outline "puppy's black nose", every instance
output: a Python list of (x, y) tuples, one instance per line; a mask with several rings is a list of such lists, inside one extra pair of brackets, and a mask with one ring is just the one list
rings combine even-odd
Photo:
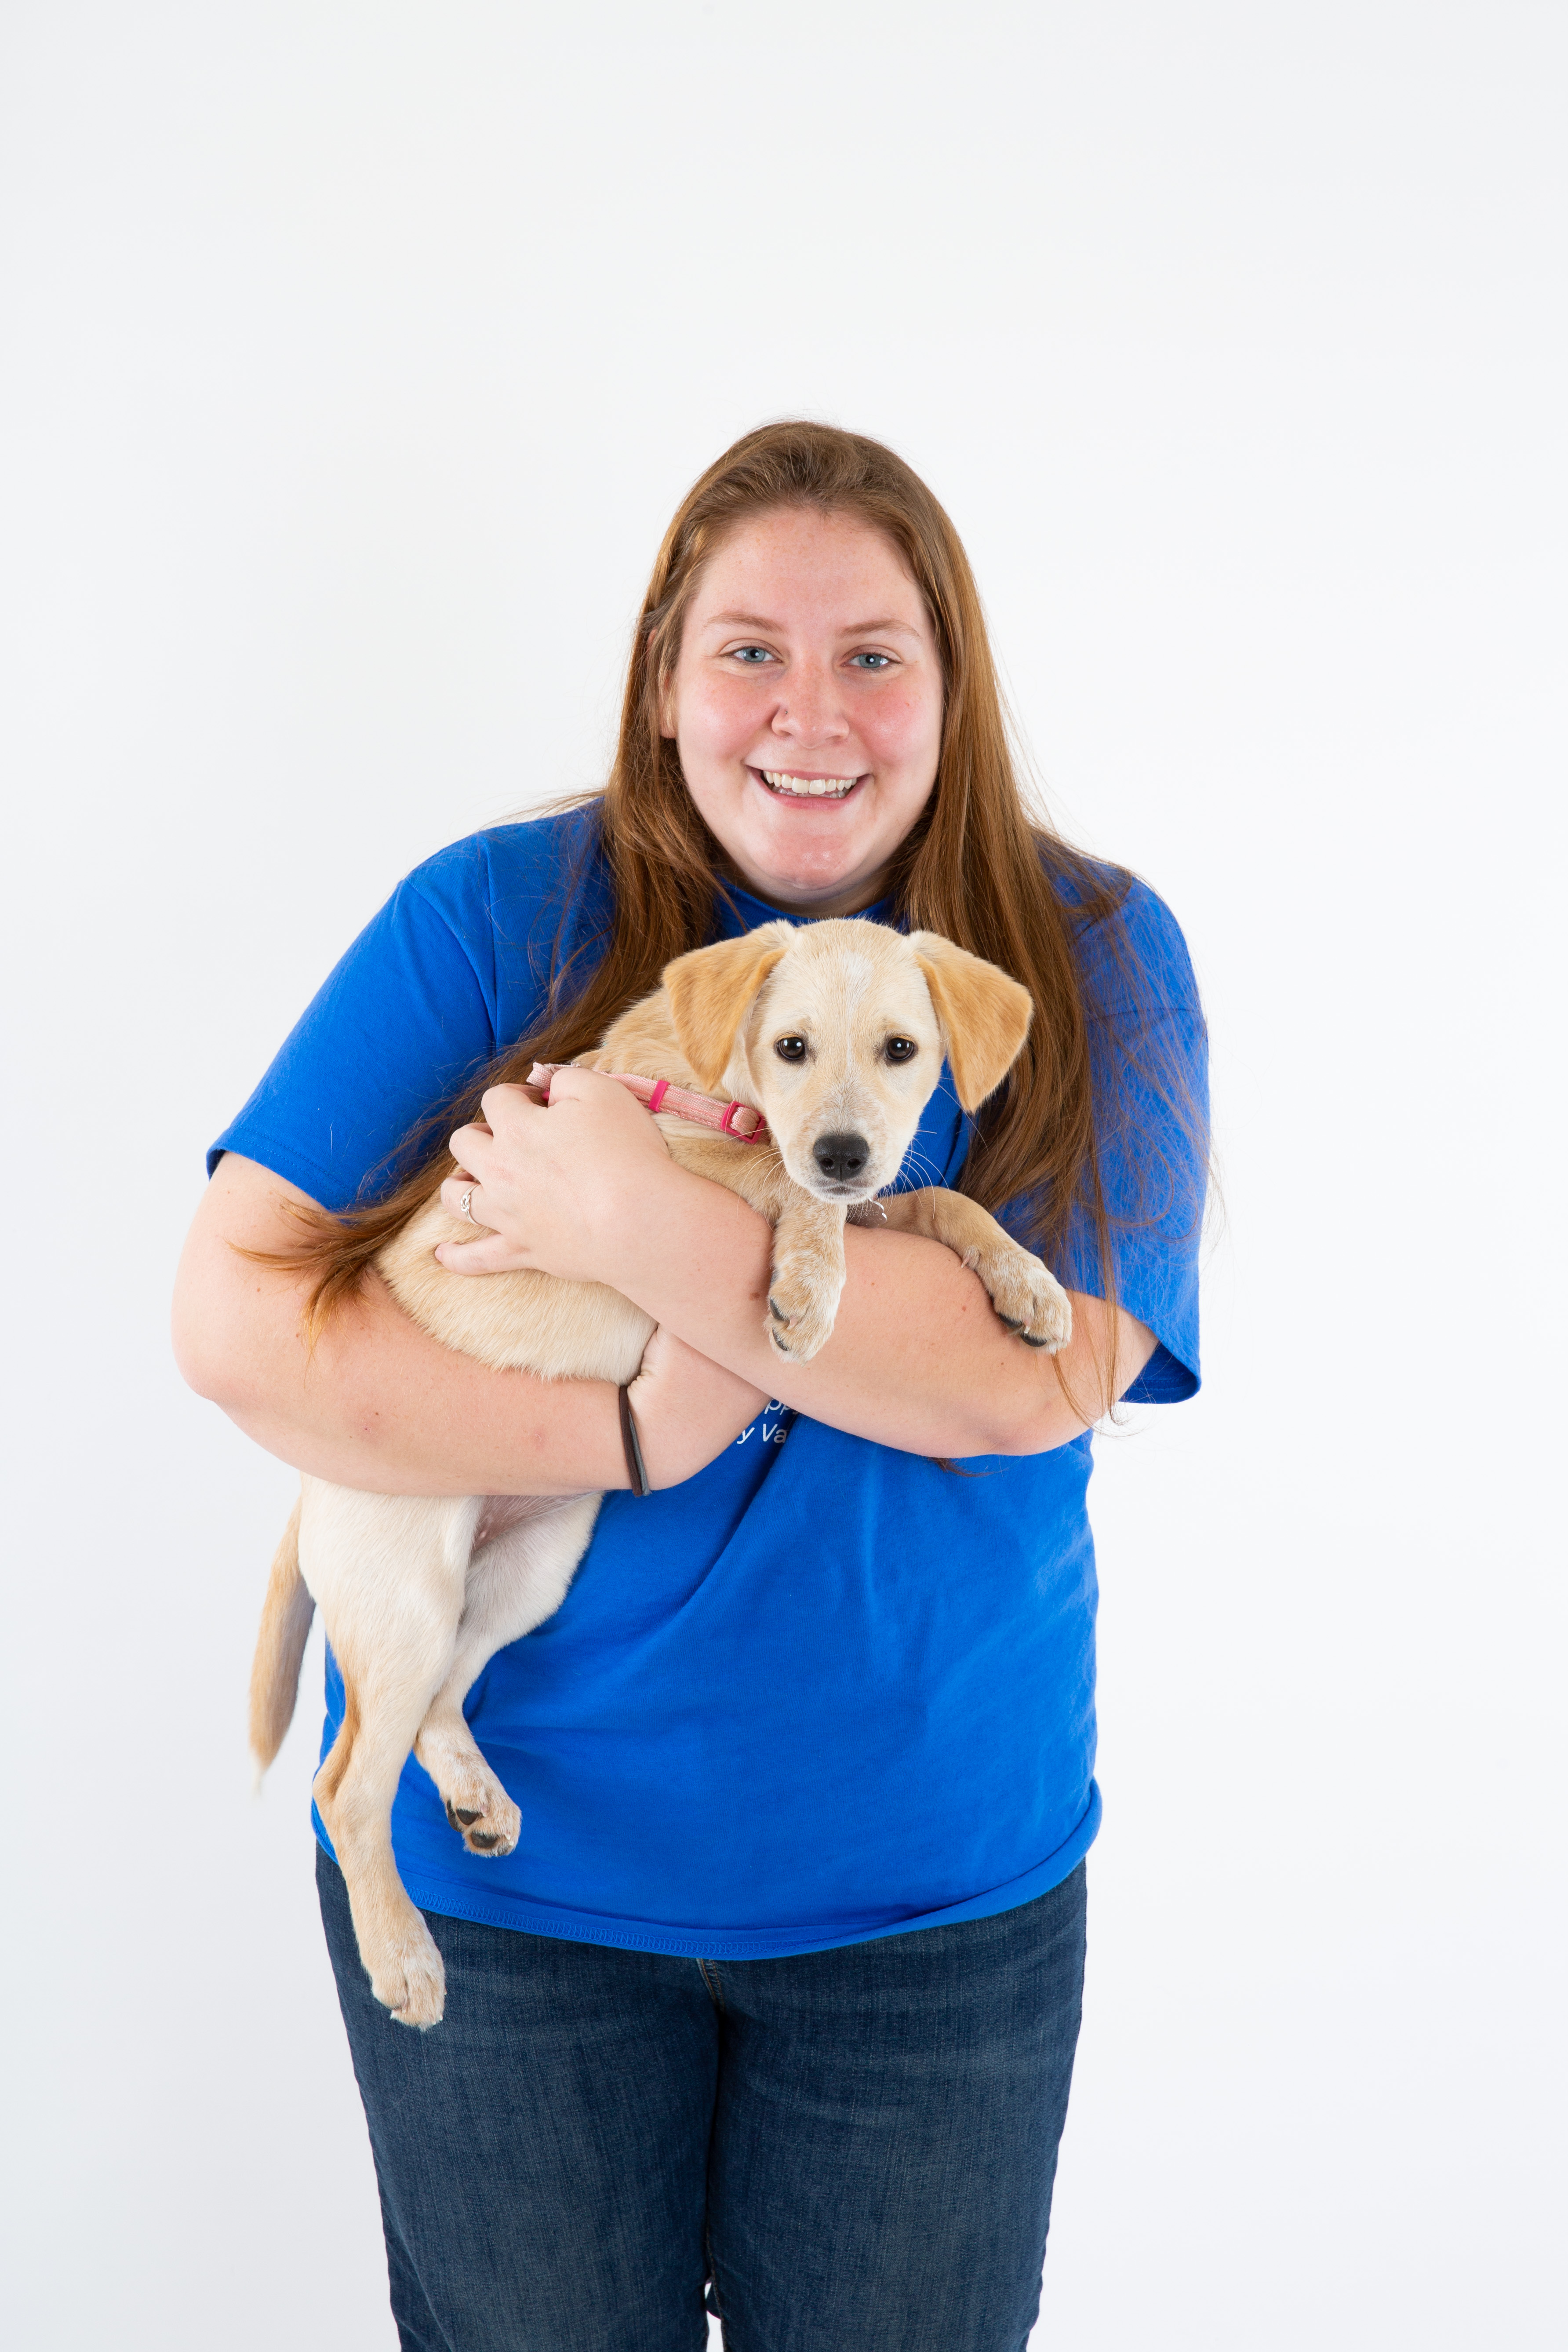
[(862, 1173), (868, 1158), (868, 1145), (860, 1135), (850, 1133), (829, 1133), (818, 1139), (813, 1148), (813, 1156), (821, 1172), (832, 1181), (851, 1182)]

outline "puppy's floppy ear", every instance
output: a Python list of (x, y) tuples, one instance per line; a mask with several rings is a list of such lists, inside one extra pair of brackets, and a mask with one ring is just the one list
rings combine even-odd
[(689, 952), (669, 962), (662, 974), (680, 1048), (703, 1087), (716, 1087), (731, 1057), (740, 1029), (761, 987), (785, 952), (794, 935), (794, 927), (782, 921), (763, 926), (741, 937)]
[(921, 930), (909, 935), (935, 1010), (961, 1105), (973, 1112), (1000, 1084), (1025, 1041), (1034, 1009), (1027, 991), (995, 966), (958, 947), (941, 935)]

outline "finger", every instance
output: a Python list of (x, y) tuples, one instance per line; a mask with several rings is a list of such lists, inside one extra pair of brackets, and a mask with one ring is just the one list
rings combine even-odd
[(621, 1097), (629, 1101), (636, 1100), (611, 1074), (569, 1064), (557, 1069), (551, 1081), (550, 1102), (552, 1106), (563, 1100), (580, 1100), (591, 1097), (600, 1090), (608, 1090), (602, 1097), (607, 1100), (611, 1095)]
[(668, 1149), (656, 1124), (647, 1117), (646, 1106), (611, 1073), (573, 1066), (561, 1068), (552, 1082), (551, 1107), (574, 1104), (591, 1106), (595, 1119), (617, 1125), (622, 1135), (665, 1151)]
[(479, 1189), (473, 1176), (460, 1172), (442, 1183), (439, 1195), (443, 1206), (453, 1218), (478, 1226), (484, 1226), (486, 1222), (479, 1197)]
[(479, 1182), (494, 1148), (493, 1137), (488, 1127), (476, 1123), (459, 1129), (449, 1138), (448, 1148), (461, 1172), (465, 1173), (468, 1182)]
[(434, 1252), (435, 1258), (447, 1271), (466, 1275), (483, 1275), (518, 1270), (516, 1253), (501, 1235), (487, 1233), (470, 1242), (440, 1244)]
[(499, 1120), (533, 1113), (542, 1108), (539, 1091), (518, 1084), (504, 1084), (489, 1088), (481, 1097), (481, 1112), (492, 1130)]

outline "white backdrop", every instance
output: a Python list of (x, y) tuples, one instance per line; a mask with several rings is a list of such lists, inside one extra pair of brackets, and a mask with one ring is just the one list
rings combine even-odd
[(825, 5), (750, 13), (718, 5), (10, 0), (0, 28), (0, 651), (12, 856), (5, 894), (12, 1146), (7, 1843), (9, 2340), (31, 2352), (384, 2352), (392, 2345), (370, 2164), (314, 1917), (305, 1799), (315, 1722), (298, 1727), (261, 1804), (248, 1801), (241, 1704), (256, 1611), (291, 1478), (180, 1387), (166, 1348), (166, 1296), (203, 1155), (341, 948), (413, 861), (478, 824), (601, 775), (630, 618), (663, 523), (689, 478), (741, 429), (801, 410), (888, 437), (926, 474), (967, 537), (1032, 753), (1066, 827), (1150, 876), (1183, 919), (1209, 1003), (1227, 1223), (1210, 1265), (1204, 1395), (1101, 1449), (1104, 1832), (1092, 1862), (1089, 1999), (1037, 2342), (1069, 2352), (1425, 2352), (1561, 2344), (1562, 1932), (1559, 1601), (1546, 1467), (1562, 1290), (1547, 1170), (1551, 860), (1559, 841), (1565, 341), (1559, 304), (1568, 19), (1526, 0)]

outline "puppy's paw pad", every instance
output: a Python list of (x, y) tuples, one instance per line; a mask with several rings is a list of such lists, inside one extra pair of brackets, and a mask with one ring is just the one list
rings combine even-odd
[(521, 1814), (513, 1803), (498, 1786), (482, 1791), (464, 1790), (462, 1804), (448, 1797), (446, 1801), (447, 1820), (471, 1853), (489, 1857), (500, 1857), (514, 1850), (521, 1829)]
[(464, 1788), (447, 1799), (447, 1818), (472, 1853), (510, 1853), (521, 1831), (521, 1815), (499, 1783), (489, 1783), (486, 1788)]

